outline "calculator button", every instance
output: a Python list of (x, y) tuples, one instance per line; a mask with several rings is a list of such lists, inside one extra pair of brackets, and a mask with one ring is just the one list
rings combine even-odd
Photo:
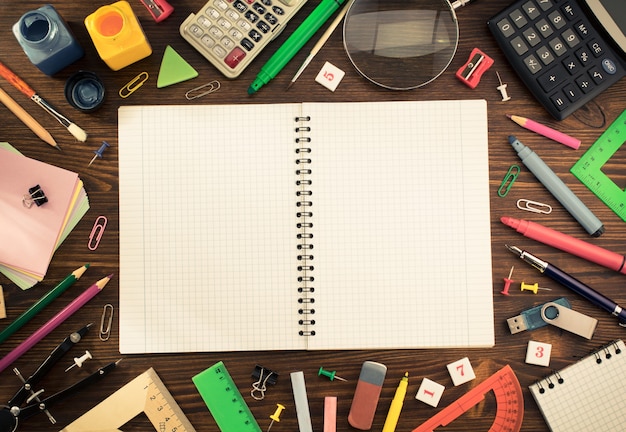
[(515, 30), (512, 25), (508, 19), (503, 19), (497, 23), (497, 26), (505, 37), (507, 38), (511, 36), (515, 33)]
[(259, 16), (254, 13), (251, 11), (247, 11), (245, 14), (245, 18), (252, 23), (255, 23), (259, 20)]
[(586, 38), (589, 34), (589, 29), (587, 25), (583, 22), (582, 21), (578, 23), (577, 23), (575, 27), (577, 31), (581, 38)]
[(198, 25), (192, 24), (189, 28), (189, 30), (188, 31), (193, 35), (197, 37), (200, 37), (204, 33), (202, 29)]
[(559, 111), (563, 111), (569, 104), (562, 94), (556, 94), (552, 96), (551, 95), (550, 99), (554, 105)]
[(514, 22), (517, 27), (521, 29), (522, 28), (529, 23), (528, 22), (528, 21), (519, 9), (515, 10), (509, 14), (510, 19)]
[(563, 89), (563, 91), (568, 98), (571, 102), (575, 102), (576, 101), (582, 97), (582, 92), (572, 84), (567, 84)]
[(523, 32), (523, 34), (526, 40), (530, 45), (534, 47), (535, 46), (541, 42), (541, 38), (537, 32), (534, 28), (529, 28)]
[(553, 38), (549, 43), (550, 46), (556, 55), (559, 57), (563, 55), (567, 52), (567, 49), (564, 43), (558, 38)]
[(203, 15), (198, 17), (197, 22), (199, 25), (205, 28), (209, 28), (212, 24), (211, 20), (209, 20), (205, 15), (204, 17)]
[(285, 14), (285, 10), (282, 8), (278, 6), (274, 6), (273, 5), (272, 10), (274, 13), (274, 14), (279, 15), (281, 16)]
[(522, 5), (522, 7), (527, 15), (531, 20), (534, 20), (539, 17), (541, 13), (538, 9), (536, 5), (531, 1), (528, 1)]
[(560, 67), (562, 66), (558, 64), (537, 78), (538, 82), (544, 90), (544, 91), (549, 92), (553, 90), (567, 79), (567, 73), (564, 68)]
[(253, 27), (248, 22), (242, 19), (236, 22), (236, 26), (244, 32), (250, 31), (249, 30)]
[(278, 18), (274, 15), (268, 12), (264, 17), (267, 22), (271, 25), (273, 26), (277, 24), (278, 22)]
[(244, 38), (241, 42), (241, 46), (248, 51), (250, 51), (254, 48), (255, 44), (253, 42), (246, 38)]
[(215, 45), (212, 50), (212, 51), (216, 57), (221, 58), (225, 57), (227, 53), (227, 52), (223, 47), (219, 45)]
[(235, 44), (231, 39), (227, 37), (223, 37), (220, 41), (221, 45), (226, 49), (228, 50), (234, 47), (235, 45)]
[(530, 55), (524, 59), (524, 63), (529, 71), (534, 75), (542, 69), (542, 66), (534, 55)]
[(267, 34), (271, 29), (271, 28), (267, 23), (263, 21), (259, 21), (259, 22), (257, 25), (257, 27), (262, 33)]
[(206, 9), (205, 12), (208, 17), (215, 20), (216, 18), (217, 20), (220, 16), (220, 12), (214, 8), (211, 7)]
[(204, 35), (204, 36), (200, 38), (200, 42), (207, 48), (212, 48), (215, 44), (216, 43), (214, 39), (207, 35)]
[(553, 30), (550, 25), (545, 19), (542, 19), (537, 22), (536, 27), (544, 38), (546, 38), (553, 34)]
[(217, 39), (221, 38), (223, 36), (223, 32), (218, 27), (214, 26), (208, 30), (208, 33), (212, 36)]
[(604, 50), (599, 42), (595, 41), (588, 42), (588, 46), (591, 51), (595, 57), (599, 57), (604, 54)]
[(245, 13), (245, 12), (248, 8), (248, 6), (243, 2), (239, 0), (237, 0), (233, 5), (234, 8), (241, 13)]
[(238, 20), (240, 16), (235, 10), (230, 9), (230, 10), (225, 13), (226, 19), (227, 17), (230, 21), (234, 22)]
[(588, 77), (584, 76), (578, 77), (575, 81), (578, 86), (584, 93), (588, 93), (592, 91), (595, 86)]
[(243, 33), (238, 30), (239, 29), (233, 28), (228, 31), (228, 35), (232, 38), (236, 40), (241, 40), (243, 37)]
[(613, 75), (618, 72), (617, 71), (617, 67), (615, 63), (610, 59), (604, 59), (601, 63), (602, 67), (604, 71), (612, 75)]
[(602, 70), (596, 66), (593, 66), (588, 72), (590, 76), (596, 85), (600, 85), (605, 79), (605, 76)]
[(231, 28), (232, 26), (231, 22), (224, 18), (220, 18), (217, 22), (217, 25), (224, 30), (227, 30)]
[(566, 24), (565, 18), (561, 15), (559, 11), (555, 11), (548, 15), (549, 20), (552, 24), (557, 30), (563, 28)]
[(520, 36), (518, 36), (511, 40), (511, 45), (515, 50), (518, 55), (522, 55), (528, 51), (528, 47)]
[(561, 7), (561, 9), (564, 15), (570, 20), (572, 20), (577, 16), (574, 10), (570, 4), (565, 4), (565, 5)]
[(255, 3), (252, 7), (259, 15), (263, 15), (266, 11), (265, 7), (258, 3)]
[(553, 6), (551, 0), (538, 0), (537, 2), (539, 6), (544, 12), (552, 8)]
[(583, 66), (590, 62), (592, 58), (590, 52), (587, 48), (582, 48), (578, 50), (577, 49), (576, 54), (577, 58), (579, 59)]
[(224, 11), (228, 9), (228, 7), (229, 7), (227, 2), (223, 0), (215, 0), (214, 4), (217, 9)]
[(253, 41), (258, 43), (262, 38), (263, 37), (260, 33), (253, 29), (249, 32), (248, 36), (253, 40)]
[(543, 63), (544, 65), (548, 65), (552, 63), (555, 59), (555, 58), (552, 53), (546, 46), (541, 46), (536, 52), (536, 53), (539, 57)]
[(564, 31), (561, 35), (569, 47), (569, 48), (573, 48), (580, 44), (580, 40), (576, 34), (572, 29), (566, 29), (568, 30)]
[(272, 5), (272, 0), (261, 0), (261, 3), (269, 7), (270, 6)]
[(575, 57), (570, 56), (562, 61), (562, 63), (565, 68), (569, 73), (571, 75), (576, 75), (581, 67), (580, 64)]

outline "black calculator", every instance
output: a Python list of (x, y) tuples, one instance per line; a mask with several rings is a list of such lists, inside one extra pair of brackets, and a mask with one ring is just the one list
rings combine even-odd
[(518, 0), (489, 20), (488, 27), (516, 72), (531, 92), (550, 114), (559, 120), (564, 119), (623, 77), (626, 73), (626, 62), (625, 47), (619, 45), (626, 30), (626, 21), (624, 11), (626, 7), (624, 0)]

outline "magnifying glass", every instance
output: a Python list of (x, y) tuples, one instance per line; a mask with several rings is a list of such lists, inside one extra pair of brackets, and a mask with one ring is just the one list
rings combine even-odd
[(456, 52), (459, 36), (459, 32), (455, 8), (467, 4), (471, 0), (457, 0), (452, 4), (447, 0), (355, 0), (348, 11), (344, 20), (344, 47), (352, 63), (359, 73), (375, 84), (393, 90), (407, 90), (424, 86), (442, 74), (450, 64)]

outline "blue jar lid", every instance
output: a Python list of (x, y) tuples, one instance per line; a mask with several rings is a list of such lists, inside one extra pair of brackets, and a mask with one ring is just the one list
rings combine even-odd
[(65, 96), (70, 105), (79, 110), (85, 112), (92, 112), (98, 109), (104, 101), (105, 97), (105, 88), (103, 83), (95, 73), (87, 71), (79, 71), (71, 76), (66, 82), (65, 87)]

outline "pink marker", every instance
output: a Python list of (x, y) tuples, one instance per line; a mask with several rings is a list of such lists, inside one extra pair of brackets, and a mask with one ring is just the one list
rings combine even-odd
[(93, 284), (63, 309), (19, 345), (0, 360), (0, 373), (56, 328), (84, 305), (102, 290), (114, 275), (110, 275)]
[(574, 149), (578, 149), (580, 147), (581, 141), (575, 138), (532, 120), (524, 117), (513, 115), (508, 115), (506, 116), (519, 125), (529, 130), (553, 140)]

